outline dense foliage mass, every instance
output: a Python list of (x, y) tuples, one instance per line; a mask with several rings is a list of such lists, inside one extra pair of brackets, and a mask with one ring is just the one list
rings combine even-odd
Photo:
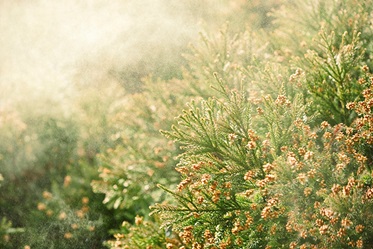
[(5, 248), (96, 248), (161, 249), (305, 248), (373, 248), (373, 136), (373, 96), (372, 51), (373, 47), (372, 2), (351, 0), (310, 1), (284, 1), (279, 5), (250, 1), (230, 6), (232, 13), (224, 16), (230, 21), (219, 30), (202, 32), (200, 42), (190, 47), (177, 78), (148, 76), (142, 79), (141, 91), (127, 93), (123, 87), (113, 83), (91, 87), (84, 98), (73, 103), (77, 111), (69, 116), (56, 114), (45, 115), (29, 112), (22, 113), (10, 107), (1, 109), (0, 124), (0, 163), (2, 168), (0, 210), (4, 217), (0, 223), (1, 245)]

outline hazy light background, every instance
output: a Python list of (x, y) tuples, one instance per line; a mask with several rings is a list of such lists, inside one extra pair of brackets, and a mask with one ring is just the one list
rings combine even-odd
[(127, 89), (123, 90), (124, 81), (135, 81), (135, 87), (146, 74), (161, 72), (165, 67), (169, 70), (178, 69), (183, 62), (180, 55), (190, 43), (195, 43), (199, 38), (199, 32), (203, 30), (219, 29), (227, 20), (223, 17), (231, 15), (245, 0), (85, 0), (0, 0), (0, 117), (1, 141), (9, 155), (3, 163), (6, 167), (0, 172), (6, 177), (12, 177), (34, 166), (33, 162), (49, 153), (49, 144), (43, 142), (41, 138), (48, 121), (57, 121), (60, 128), (70, 127), (68, 121), (77, 124), (81, 141), (89, 141), (93, 155), (102, 142), (100, 134), (110, 133), (101, 122), (104, 115), (109, 116), (112, 109), (125, 104), (128, 99), (123, 97)]
[(100, 78), (113, 68), (124, 68), (142, 60), (146, 62), (146, 56), (158, 50), (163, 51), (178, 51), (177, 47), (185, 47), (187, 43), (197, 38), (200, 28), (199, 24), (215, 13), (223, 12), (227, 6), (221, 1), (207, 1), (188, 0), (184, 1), (168, 0), (118, 0), (114, 1), (100, 0), (63, 0), (1, 0), (0, 8), (0, 103), (6, 100), (49, 98), (64, 100), (70, 96), (74, 96), (74, 81), (77, 75), (88, 75), (88, 79)]

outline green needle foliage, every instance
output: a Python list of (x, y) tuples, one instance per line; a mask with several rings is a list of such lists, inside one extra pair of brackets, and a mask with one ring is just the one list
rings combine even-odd
[[(281, 242), (267, 236), (266, 233), (278, 222), (285, 222), (283, 206), (278, 200), (279, 193), (271, 195), (269, 191), (277, 178), (277, 174), (272, 174), (274, 160), (278, 158), (287, 145), (283, 141), (292, 140), (292, 134), (298, 130), (297, 126), (293, 124), (305, 115), (303, 106), (289, 101), (285, 95), (280, 95), (275, 101), (268, 95), (260, 105), (262, 111), (258, 115), (253, 108), (245, 93), (236, 91), (226, 92), (221, 80), (217, 88), (222, 98), (211, 98), (206, 101), (194, 102), (190, 103), (190, 109), (178, 118), (178, 124), (174, 126), (172, 132), (164, 132), (168, 137), (180, 142), (185, 152), (180, 155), (180, 162), (176, 170), (182, 174), (183, 179), (174, 191), (163, 188), (174, 196), (179, 205), (159, 204), (153, 207), (161, 216), (167, 227), (171, 227), (178, 231), (182, 242), (186, 245), (203, 245), (207, 248), (221, 247), (234, 248), (261, 248), (267, 244), (280, 245)], [(281, 121), (278, 117), (285, 117)], [(270, 207), (271, 211), (265, 212)], [(260, 129), (256, 124), (260, 123)]]
[(357, 82), (360, 78), (363, 55), (364, 51), (361, 47), (359, 39), (360, 34), (356, 33), (350, 34), (352, 43), (346, 44), (347, 36), (349, 36), (348, 32), (343, 33), (341, 42), (336, 49), (334, 45), (336, 39), (334, 31), (329, 35), (322, 31), (319, 36), (320, 40), (319, 45), (321, 49), (317, 52), (313, 50), (309, 50), (305, 56), (305, 62), (307, 67), (313, 69), (307, 76), (307, 85), (310, 92), (314, 96), (315, 102), (315, 107), (322, 115), (328, 121), (334, 124), (341, 123), (349, 125), (356, 116), (353, 112), (349, 111), (346, 107), (346, 103), (358, 100), (359, 93), (362, 89), (361, 85)]

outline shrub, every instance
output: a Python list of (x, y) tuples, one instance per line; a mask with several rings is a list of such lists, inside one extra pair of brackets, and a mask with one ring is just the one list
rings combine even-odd
[[(370, 228), (372, 220), (369, 215), (372, 205), (370, 194), (370, 185), (371, 171), (366, 167), (367, 157), (353, 148), (353, 136), (356, 140), (358, 132), (353, 135), (353, 129), (341, 124), (332, 127), (325, 121), (318, 127), (311, 128), (308, 124), (312, 117), (307, 117), (300, 97), (290, 101), (282, 94), (275, 99), (265, 97), (261, 106), (260, 115), (255, 115), (243, 93), (232, 92), (223, 99), (212, 99), (190, 104), (190, 110), (184, 112), (171, 132), (166, 132), (167, 136), (180, 142), (186, 148), (177, 169), (183, 177), (175, 192), (162, 187), (175, 198), (177, 205), (159, 204), (154, 207), (157, 213), (161, 213), (164, 226), (176, 230), (182, 244), (187, 248), (277, 248), (281, 247), (320, 248), (348, 248), (352, 246), (369, 248), (371, 244)], [(360, 106), (367, 106), (360, 101)]]
[[(117, 217), (102, 204), (104, 196), (93, 192), (91, 186), (91, 182), (98, 179), (98, 164), (97, 153), (115, 146), (116, 142), (112, 137), (112, 133), (116, 133), (116, 128), (108, 120), (109, 115), (114, 115), (118, 110), (114, 107), (124, 94), (123, 88), (111, 82), (104, 87), (93, 85), (88, 89), (83, 88), (77, 93), (85, 96), (72, 103), (71, 118), (73, 123), (77, 126), (75, 132), (76, 140), (74, 141), (58, 137), (58, 133), (52, 130), (49, 141), (55, 139), (63, 146), (63, 141), (74, 148), (69, 153), (65, 152), (61, 155), (64, 160), (48, 159), (48, 163), (56, 162), (61, 163), (60, 169), (56, 166), (52, 167), (51, 181), (42, 188), (36, 189), (38, 197), (34, 202), (30, 219), (26, 225), (26, 231), (22, 239), (23, 244), (39, 248), (103, 248), (103, 242), (109, 237), (109, 230), (119, 225), (123, 216)], [(69, 135), (75, 130), (64, 130)], [(43, 136), (50, 134), (44, 131)], [(76, 87), (84, 87), (82, 83)], [(54, 156), (61, 156), (57, 152)]]
[[(64, 172), (64, 166), (70, 160), (76, 139), (75, 126), (67, 119), (56, 118), (55, 113), (48, 115), (38, 115), (37, 111), (25, 110), (20, 111), (16, 106), (21, 103), (14, 102), (3, 106), (1, 118), (1, 136), (3, 142), (1, 146), (1, 171), (4, 176), (4, 180), (2, 185), (0, 201), (1, 203), (0, 207), (2, 215), (8, 219), (7, 224), (12, 224), (19, 229), (23, 233), (10, 233), (5, 248), (13, 248), (23, 246), (23, 238), (28, 231), (25, 227), (36, 221), (38, 216), (33, 217), (35, 207), (40, 199), (39, 193), (45, 188), (50, 185), (53, 180), (58, 182), (63, 182), (63, 177), (58, 175)], [(27, 99), (22, 103), (27, 103)]]
[[(290, 13), (285, 8), (275, 14), (282, 24), (269, 37), (273, 39), (265, 49), (262, 56), (251, 53), (242, 57), (230, 52), (236, 48), (246, 48), (241, 34), (232, 39), (228, 33), (222, 43), (207, 39), (203, 40), (206, 46), (193, 55), (186, 76), (193, 75), (193, 82), (200, 80), (200, 97), (190, 101), (187, 109), (180, 113), (171, 129), (162, 132), (180, 147), (176, 169), (181, 178), (177, 186), (158, 185), (172, 197), (152, 206), (155, 223), (139, 224), (130, 227), (125, 223), (121, 231), (109, 245), (114, 248), (219, 248), (371, 248), (372, 206), (371, 137), (371, 77), (369, 73), (371, 41), (371, 28), (367, 22), (371, 14), (366, 4), (352, 1), (318, 2), (311, 8), (301, 3), (291, 5), (291, 15), (280, 18), (278, 13)], [(165, 231), (150, 238), (141, 236), (149, 226), (154, 227), (159, 218)], [(290, 20), (290, 30), (285, 21), (290, 16), (294, 16), (305, 29), (296, 34), (298, 26)], [(206, 78), (216, 91), (207, 91)], [(298, 15), (308, 11), (312, 14), (310, 19)], [(213, 71), (216, 75), (215, 84), (211, 80)]]

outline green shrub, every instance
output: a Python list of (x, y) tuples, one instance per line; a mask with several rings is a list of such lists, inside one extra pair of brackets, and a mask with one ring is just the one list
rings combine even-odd
[[(194, 19), (206, 12), (206, 20), (219, 18), (219, 24), (227, 23), (218, 31), (209, 23), (199, 42), (192, 45), (182, 60), (169, 49), (146, 53), (146, 67), (141, 59), (129, 67), (109, 69), (108, 75), (91, 82), (78, 73), (76, 81), (77, 98), (70, 101), (68, 114), (61, 103), (43, 99), (37, 104), (19, 108), (33, 100), (24, 100), (1, 106), (0, 119), (1, 212), (0, 245), (5, 248), (139, 248), (193, 249), (200, 248), (220, 249), (229, 248), (373, 248), (373, 183), (372, 164), (373, 160), (372, 117), (373, 96), (372, 55), (372, 1), (341, 0), (326, 2), (310, 1), (261, 1), (223, 1), (207, 11), (199, 9), (191, 14)], [(190, 1), (186, 6), (209, 6), (210, 2), (200, 3)], [(59, 106), (50, 113), (43, 112), (52, 104)], [(272, 6), (271, 15), (265, 18)]]
[[(162, 132), (180, 147), (178, 154), (179, 161), (175, 168), (181, 178), (177, 186), (163, 184), (159, 185), (170, 197), (152, 207), (154, 215), (159, 218), (147, 225), (137, 224), (128, 227), (127, 222), (109, 245), (113, 248), (301, 248), (372, 248), (372, 231), (371, 142), (371, 76), (369, 72), (371, 42), (370, 5), (351, 0), (328, 3), (314, 2), (310, 5), (291, 1), (273, 15), (279, 25), (273, 33), (267, 36), (272, 39), (259, 55), (255, 53), (235, 53), (240, 50), (253, 51), (260, 47), (257, 42), (245, 43), (245, 33), (232, 37), (229, 33), (221, 32), (222, 40), (205, 38), (190, 58), (184, 80), (191, 79), (191, 89), (198, 93), (185, 110), (180, 113), (171, 129)], [(154, 233), (154, 237), (141, 237), (160, 220), (163, 233)], [(214, 83), (212, 73), (217, 76)], [(214, 90), (208, 90), (211, 83)]]
[(325, 121), (318, 127), (311, 128), (307, 123), (312, 121), (312, 117), (307, 117), (300, 96), (291, 102), (283, 95), (279, 95), (275, 100), (270, 97), (265, 97), (261, 106), (260, 115), (255, 114), (243, 93), (232, 92), (223, 99), (211, 99), (189, 104), (191, 109), (178, 118), (178, 123), (171, 132), (166, 132), (167, 136), (180, 142), (186, 149), (176, 169), (182, 174), (182, 180), (174, 191), (161, 187), (174, 196), (177, 205), (159, 204), (154, 207), (155, 211), (160, 214), (165, 227), (171, 227), (178, 235), (185, 248), (269, 248), (294, 247), (307, 248), (350, 248), (351, 246), (369, 248), (372, 240), (370, 228), (372, 220), (369, 214), (372, 206), (369, 182), (371, 172), (365, 165), (368, 158), (353, 148), (353, 140), (359, 132), (354, 133), (353, 129), (341, 124), (332, 127)]
[[(73, 146), (71, 151), (53, 154), (51, 156), (63, 156), (63, 160), (50, 159), (46, 158), (48, 163), (55, 162), (61, 163), (60, 169), (54, 165), (50, 174), (51, 182), (42, 189), (38, 189), (38, 197), (30, 216), (31, 220), (26, 224), (26, 231), (23, 237), (23, 243), (37, 248), (103, 248), (103, 242), (110, 237), (109, 230), (118, 226), (121, 222), (123, 216), (116, 217), (115, 213), (109, 211), (103, 203), (104, 196), (93, 192), (91, 186), (91, 182), (98, 179), (98, 163), (97, 154), (115, 146), (116, 142), (111, 135), (116, 133), (116, 127), (108, 121), (110, 115), (115, 116), (118, 109), (114, 107), (124, 94), (123, 89), (114, 83), (108, 84), (103, 88), (93, 84), (89, 89), (83, 88), (77, 93), (85, 96), (72, 103), (73, 109), (71, 115), (73, 123), (77, 125), (76, 130), (63, 130), (70, 134), (75, 134), (76, 141), (56, 137), (59, 133), (53, 130), (47, 142), (56, 140), (61, 146), (65, 140), (68, 145)], [(47, 129), (42, 136), (49, 136)]]
[[(1, 135), (3, 143), (1, 145), (1, 171), (4, 176), (4, 180), (2, 185), (0, 201), (0, 208), (2, 215), (8, 219), (15, 227), (22, 229), (22, 233), (10, 233), (5, 248), (18, 248), (24, 244), (23, 238), (28, 232), (27, 226), (38, 221), (38, 216), (34, 216), (34, 210), (38, 202), (41, 198), (40, 193), (54, 181), (62, 183), (65, 166), (71, 158), (75, 147), (76, 139), (76, 131), (74, 126), (69, 118), (63, 119), (52, 113), (48, 115), (39, 115), (38, 110), (19, 110), (15, 107), (21, 103), (14, 103), (4, 107), (1, 117)], [(22, 103), (27, 103), (27, 99)]]

